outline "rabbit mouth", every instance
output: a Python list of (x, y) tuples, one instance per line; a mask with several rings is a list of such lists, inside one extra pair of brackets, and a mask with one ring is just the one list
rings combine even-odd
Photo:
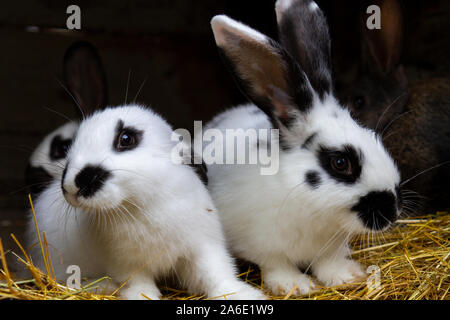
[(63, 193), (66, 200), (71, 206), (76, 208), (81, 207), (81, 205), (78, 197), (76, 195), (66, 192), (63, 188)]
[(115, 203), (109, 199), (104, 198), (100, 195), (94, 198), (88, 198), (82, 197), (68, 193), (65, 193), (64, 196), (69, 205), (73, 207), (82, 209), (84, 211), (90, 213), (97, 213), (109, 211), (114, 211), (118, 209)]

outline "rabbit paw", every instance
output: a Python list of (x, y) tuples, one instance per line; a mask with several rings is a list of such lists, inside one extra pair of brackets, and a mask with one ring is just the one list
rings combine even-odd
[(348, 283), (356, 282), (358, 280), (364, 278), (366, 274), (360, 264), (352, 260), (344, 259), (340, 261), (328, 262), (330, 263), (324, 262), (322, 263), (315, 268), (314, 272), (317, 277), (324, 285), (329, 286), (336, 286)]
[(137, 284), (131, 285), (121, 290), (121, 297), (126, 300), (147, 300), (148, 298), (152, 300), (159, 300), (161, 295), (159, 289), (152, 284), (141, 283)]
[(264, 286), (271, 290), (273, 294), (278, 295), (288, 295), (292, 290), (292, 295), (304, 295), (312, 293), (317, 289), (316, 284), (312, 281), (310, 277), (300, 272), (290, 273), (292, 272), (286, 272), (278, 271), (266, 274), (264, 278)]
[(233, 300), (266, 300), (267, 298), (263, 293), (263, 292), (255, 288), (250, 285), (243, 283), (238, 283), (240, 284), (231, 288), (225, 289), (218, 291), (214, 294), (210, 295), (216, 299)]

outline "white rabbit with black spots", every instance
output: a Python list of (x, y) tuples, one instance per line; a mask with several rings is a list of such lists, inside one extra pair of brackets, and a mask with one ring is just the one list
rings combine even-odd
[[(323, 285), (332, 286), (347, 283), (365, 275), (361, 266), (349, 257), (348, 239), (355, 234), (383, 230), (396, 220), (401, 208), (399, 193), (400, 176), (395, 164), (374, 132), (358, 125), (351, 117), (348, 110), (339, 105), (332, 92), (328, 28), (322, 12), (313, 1), (279, 1), (277, 5), (279, 19), (293, 27), (301, 25), (303, 39), (291, 39), (289, 51), (273, 40), (243, 24), (222, 15), (212, 18), (212, 27), (217, 45), (221, 54), (242, 91), (255, 104), (236, 107), (217, 116), (206, 129), (215, 128), (223, 132), (227, 129), (279, 129), (280, 139), (269, 148), (279, 148), (279, 171), (273, 175), (260, 175), (260, 165), (226, 165), (212, 164), (208, 166), (209, 189), (219, 212), (226, 236), (234, 253), (239, 257), (255, 263), (261, 268), (265, 286), (276, 294), (286, 294), (293, 290), (294, 294), (306, 294), (316, 287), (316, 283), (299, 268), (308, 269)], [(262, 146), (258, 143), (247, 146), (254, 150)], [(290, 53), (298, 47), (298, 55)], [(288, 16), (292, 12), (301, 14)]]

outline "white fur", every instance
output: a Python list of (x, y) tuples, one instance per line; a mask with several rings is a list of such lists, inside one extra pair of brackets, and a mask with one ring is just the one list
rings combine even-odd
[[(160, 293), (155, 281), (173, 273), (193, 293), (204, 293), (209, 297), (217, 297), (229, 294), (229, 299), (257, 299), (264, 298), (262, 293), (237, 279), (233, 260), (228, 253), (216, 209), (206, 189), (191, 167), (184, 165), (177, 165), (172, 162), (171, 151), (175, 144), (171, 139), (172, 129), (163, 119), (148, 109), (133, 105), (106, 109), (95, 114), (83, 121), (67, 157), (67, 171), (63, 182), (66, 200), (70, 203), (70, 210), (64, 210), (65, 204), (60, 200), (61, 188), (57, 181), (37, 200), (36, 209), (41, 230), (48, 232), (49, 243), (64, 255), (64, 262), (60, 270), (64, 271), (67, 263), (80, 265), (82, 276), (95, 277), (109, 274), (117, 285), (127, 281), (120, 293), (125, 299), (144, 299), (142, 293), (153, 299), (160, 298)], [(76, 175), (87, 165), (99, 165), (111, 172), (111, 176), (99, 191), (89, 198), (75, 197), (78, 190), (74, 181)], [(142, 142), (135, 149), (123, 152), (114, 151), (113, 146), (118, 120), (143, 132)], [(58, 271), (60, 278), (65, 275)]]
[(309, 6), (308, 8), (312, 11), (317, 11), (315, 10), (319, 9), (318, 5), (313, 1), (312, 1)]

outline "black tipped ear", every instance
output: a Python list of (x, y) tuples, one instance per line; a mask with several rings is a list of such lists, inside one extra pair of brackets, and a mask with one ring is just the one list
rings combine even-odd
[(370, 2), (370, 4), (374, 4), (380, 7), (381, 19), (381, 29), (367, 29), (366, 22), (368, 15), (365, 11), (367, 9), (367, 5), (363, 7), (364, 11), (362, 15), (361, 24), (364, 44), (372, 60), (366, 62), (370, 65), (375, 62), (379, 72), (383, 74), (387, 74), (397, 67), (401, 55), (403, 38), (403, 16), (401, 7), (397, 0), (375, 0)]
[(64, 57), (64, 78), (70, 92), (84, 115), (92, 114), (96, 110), (104, 108), (107, 104), (107, 86), (105, 73), (99, 56), (96, 49), (90, 43), (83, 41), (79, 41), (72, 44), (67, 50)]
[(312, 107), (313, 97), (313, 91), (305, 74), (287, 52), (273, 40), (254, 30), (223, 15), (213, 17), (211, 22), (216, 42), (220, 52), (242, 92), (268, 115), (276, 127), (281, 124), (288, 128), (293, 119), (297, 119), (300, 112), (306, 112)]
[(330, 39), (327, 22), (323, 13), (314, 1), (310, 0), (278, 0), (275, 5), (281, 44), (285, 47), (290, 54), (294, 57), (306, 74), (313, 88), (318, 94), (321, 99), (332, 91), (331, 65), (330, 46)]

